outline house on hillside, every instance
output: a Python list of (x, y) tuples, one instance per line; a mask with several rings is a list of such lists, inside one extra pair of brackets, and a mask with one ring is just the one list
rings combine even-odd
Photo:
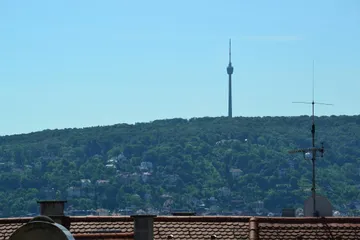
[(80, 180), (81, 184), (81, 187), (84, 188), (91, 186), (91, 180), (89, 179), (82, 179)]
[(68, 188), (67, 189), (67, 195), (69, 199), (75, 198), (77, 197), (81, 197), (81, 191), (80, 187), (76, 187), (72, 186)]
[(96, 183), (96, 185), (100, 186), (105, 185), (106, 185), (111, 181), (107, 180), (97, 180)]
[(149, 177), (150, 178), (152, 174), (149, 172), (143, 172), (141, 177), (143, 182), (145, 183), (149, 181)]
[(241, 169), (237, 169), (231, 168), (229, 171), (233, 178), (236, 178), (242, 176), (243, 172)]
[(141, 169), (139, 170), (144, 172), (147, 171), (152, 171), (153, 167), (153, 164), (151, 162), (146, 161), (142, 162), (141, 163), (139, 168)]

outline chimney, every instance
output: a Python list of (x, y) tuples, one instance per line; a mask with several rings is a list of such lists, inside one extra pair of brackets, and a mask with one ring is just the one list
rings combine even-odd
[(69, 217), (65, 216), (64, 213), (64, 206), (67, 201), (59, 200), (47, 200), (45, 201), (37, 201), (40, 205), (40, 215), (48, 216), (49, 217), (57, 223), (63, 225), (65, 228), (70, 229), (70, 221)]
[(295, 217), (295, 209), (293, 208), (286, 208), (282, 209), (282, 217)]
[(157, 216), (155, 215), (132, 215), (134, 216), (130, 216), (134, 219), (134, 240), (152, 240), (154, 239), (153, 228), (154, 218)]

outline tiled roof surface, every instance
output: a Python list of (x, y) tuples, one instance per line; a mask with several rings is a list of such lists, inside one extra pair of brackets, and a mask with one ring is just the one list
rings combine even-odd
[(75, 217), (71, 216), (70, 219), (71, 220), (70, 231), (72, 234), (85, 233), (132, 233), (133, 231), (134, 222), (132, 218), (128, 216), (112, 216), (100, 217), (96, 216), (82, 217)]
[(9, 218), (1, 219), (0, 217), (0, 240), (5, 240), (9, 238), (11, 234), (17, 230), (20, 227), (29, 221), (32, 218)]
[(260, 240), (285, 239), (316, 239), (320, 240), (324, 239), (344, 239), (351, 240), (360, 239), (360, 218), (337, 218), (331, 217), (329, 218), (322, 218), (318, 219), (310, 218), (277, 218), (270, 219), (268, 218), (258, 218), (258, 236)]
[(158, 240), (163, 239), (184, 239), (194, 240), (201, 239), (211, 239), (212, 236), (217, 238), (215, 239), (247, 239), (249, 234), (249, 217), (231, 217), (197, 216), (190, 216), (184, 217), (176, 216), (164, 216), (155, 218), (154, 225), (154, 239)]
[[(94, 240), (101, 239), (133, 239), (133, 227), (134, 223), (132, 218), (127, 216), (118, 216), (114, 217), (110, 216), (102, 217), (95, 216), (85, 217), (80, 216), (80, 217), (73, 216), (69, 218), (71, 222), (70, 228), (70, 232), (78, 238), (76, 239), (90, 239)], [(33, 218), (5, 218), (0, 220), (0, 240), (7, 240), (11, 235), (16, 230), (23, 225), (30, 221)], [(84, 234), (87, 234), (87, 237), (85, 238)]]
[[(260, 240), (283, 239), (346, 239), (351, 240), (356, 239), (360, 239), (360, 218), (350, 218), (346, 217), (340, 218), (331, 217), (327, 218), (286, 218), (276, 217), (272, 218), (264, 217), (254, 217), (198, 216), (159, 216), (154, 219), (154, 240), (167, 239), (243, 239), (256, 239)], [(76, 239), (91, 239), (95, 240), (106, 239), (133, 239), (133, 230), (134, 222), (133, 218), (126, 216), (108, 216), (104, 217), (94, 216), (89, 217), (70, 217), (71, 225), (70, 230)], [(8, 218), (6, 219), (0, 219), (0, 240), (7, 240), (13, 232), (27, 222), (32, 218)]]

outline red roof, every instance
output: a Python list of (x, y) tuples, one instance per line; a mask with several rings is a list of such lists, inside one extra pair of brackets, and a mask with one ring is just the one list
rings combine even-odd
[(315, 239), (319, 240), (326, 239), (344, 239), (351, 240), (360, 239), (360, 218), (336, 217), (318, 218), (307, 217), (303, 218), (256, 218), (258, 233), (258, 239), (297, 239)]
[[(351, 240), (356, 239), (360, 239), (360, 218), (338, 217), (316, 218), (306, 218), (258, 217), (220, 216), (159, 216), (154, 218), (154, 239), (191, 239), (195, 240), (200, 239), (269, 239), (346, 239)], [(76, 239), (133, 239), (134, 234), (133, 223), (133, 218), (126, 216), (103, 216), (75, 217), (70, 217), (71, 224), (70, 231)], [(18, 228), (29, 221), (32, 218), (8, 218), (4, 219), (0, 219), (0, 240), (8, 239), (13, 232)]]
[(88, 233), (86, 234), (97, 233), (132, 233), (133, 231), (134, 222), (132, 218), (128, 216), (90, 216), (86, 217), (78, 216), (71, 216), (70, 219), (71, 223), (70, 228), (70, 232), (73, 234), (81, 234)]

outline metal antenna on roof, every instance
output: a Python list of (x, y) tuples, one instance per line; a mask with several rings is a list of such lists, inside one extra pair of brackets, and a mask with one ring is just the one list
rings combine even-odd
[(324, 151), (324, 146), (322, 142), (321, 144), (321, 148), (316, 148), (315, 145), (315, 108), (314, 110), (315, 104), (322, 105), (334, 105), (332, 104), (331, 104), (315, 102), (314, 97), (314, 62), (313, 60), (312, 79), (312, 102), (294, 102), (292, 103), (311, 104), (312, 106), (312, 127), (311, 131), (312, 135), (312, 147), (310, 148), (302, 149), (298, 149), (289, 151), (290, 154), (300, 152), (304, 154), (304, 158), (307, 159), (311, 159), (312, 161), (312, 187), (313, 209), (313, 216), (316, 217), (318, 216), (318, 213), (316, 209), (316, 196), (315, 167), (316, 155), (318, 151), (321, 154), (320, 157), (323, 157)]

